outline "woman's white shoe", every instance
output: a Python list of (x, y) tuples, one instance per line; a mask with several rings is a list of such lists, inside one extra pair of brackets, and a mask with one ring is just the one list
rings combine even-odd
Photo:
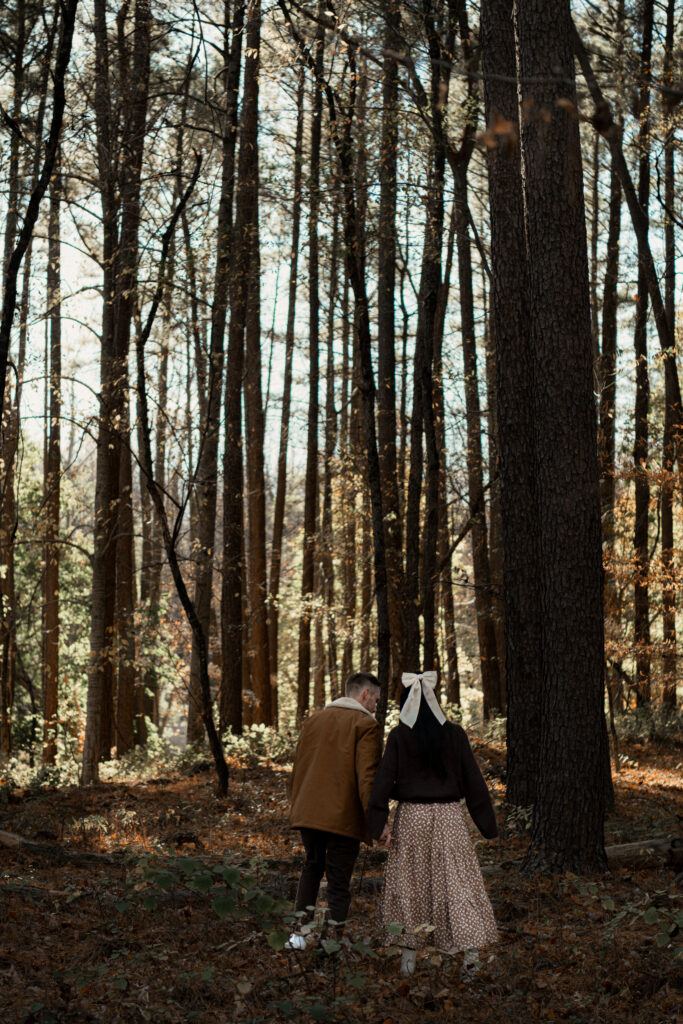
[(478, 949), (465, 950), (461, 972), (461, 978), (464, 982), (468, 982), (472, 981), (480, 969), (481, 964), (479, 957)]
[(402, 954), (400, 972), (402, 976), (409, 976), (414, 974), (416, 966), (416, 950), (412, 949), (404, 948)]
[(306, 938), (301, 934), (294, 932), (290, 935), (289, 939), (285, 944), (285, 949), (290, 950), (304, 950), (307, 946)]

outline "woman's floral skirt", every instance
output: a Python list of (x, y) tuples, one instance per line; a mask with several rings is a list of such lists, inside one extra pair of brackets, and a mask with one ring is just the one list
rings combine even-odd
[(381, 911), (383, 925), (399, 924), (403, 930), (400, 935), (390, 934), (389, 941), (415, 950), (430, 945), (450, 953), (486, 946), (498, 940), (497, 927), (475, 852), (459, 802), (430, 804), (400, 803), (395, 817), (385, 874)]

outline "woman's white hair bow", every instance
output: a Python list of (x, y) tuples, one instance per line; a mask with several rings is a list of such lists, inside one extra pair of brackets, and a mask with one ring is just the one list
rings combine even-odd
[(410, 692), (400, 712), (399, 720), (411, 728), (415, 725), (420, 707), (421, 696), (424, 695), (426, 701), (439, 724), (444, 724), (446, 717), (439, 705), (434, 692), (438, 677), (436, 671), (429, 671), (418, 674), (410, 673), (402, 673), (402, 685), (406, 688), (410, 687)]

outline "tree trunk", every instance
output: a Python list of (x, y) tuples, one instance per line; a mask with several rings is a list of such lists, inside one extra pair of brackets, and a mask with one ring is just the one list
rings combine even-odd
[(358, 422), (358, 402), (354, 396), (355, 384), (353, 369), (355, 362), (352, 354), (349, 359), (349, 341), (353, 352), (355, 345), (355, 326), (350, 322), (349, 301), (349, 277), (345, 272), (342, 299), (342, 358), (341, 436), (342, 462), (342, 500), (341, 507), (342, 529), (342, 565), (344, 636), (342, 659), (342, 680), (346, 680), (353, 670), (354, 644), (354, 629), (356, 609), (356, 512), (355, 508), (356, 490), (354, 475), (354, 451), (357, 446)]
[(58, 162), (54, 179), (51, 184), (47, 268), (47, 300), (50, 328), (49, 409), (49, 424), (47, 430), (47, 447), (44, 477), (45, 533), (43, 587), (42, 700), (43, 708), (43, 738), (42, 759), (44, 763), (54, 764), (56, 755), (56, 740), (58, 725), (59, 633), (59, 542), (61, 463), (61, 277), (60, 210), (62, 186), (61, 168)]
[(274, 504), (269, 596), (270, 615), (269, 644), (271, 685), (274, 699), (273, 716), (277, 721), (278, 639), (279, 612), (278, 601), (282, 559), (282, 549), (287, 478), (287, 456), (289, 440), (294, 342), (302, 196), (303, 143), (305, 79), (304, 70), (300, 69), (298, 78), (297, 97), (297, 120), (294, 150), (293, 180), (292, 229), (287, 324), (285, 338), (285, 358), (280, 436), (275, 500)]
[[(226, 93), (223, 127), (221, 185), (217, 229), (217, 245), (211, 316), (206, 414), (196, 473), (198, 514), (197, 561), (193, 604), (209, 649), (216, 518), (217, 471), (223, 377), (224, 342), (231, 264), (233, 257), (233, 206), (237, 111), (244, 3), (236, 1), (231, 25), (229, 3), (224, 4), (224, 58)], [(201, 663), (198, 637), (194, 635), (191, 660), (187, 737), (189, 741), (197, 741), (203, 737), (201, 686)], [(246, 292), (249, 282), (244, 279), (244, 304), (246, 309)], [(244, 318), (239, 326), (243, 336)], [(233, 652), (227, 660), (236, 660)], [(231, 46), (227, 42), (231, 31)], [(227, 661), (223, 650), (223, 665)], [(238, 385), (241, 389), (241, 375)]]
[(596, 132), (593, 142), (591, 186), (590, 280), (591, 335), (593, 356), (596, 372), (599, 368), (599, 354), (598, 283), (598, 249), (600, 198), (599, 186), (600, 168), (600, 135)]
[(114, 325), (115, 390), (118, 425), (116, 440), (118, 447), (117, 515), (115, 549), (116, 576), (115, 596), (116, 668), (115, 737), (117, 757), (126, 754), (141, 737), (139, 731), (136, 737), (136, 714), (140, 682), (137, 672), (135, 556), (128, 368), (132, 327), (137, 307), (138, 245), (142, 161), (146, 127), (150, 61), (151, 10), (149, 0), (138, 1), (135, 9), (131, 68), (119, 33), (119, 68), (123, 67), (121, 88), (127, 100), (128, 120), (124, 125), (121, 143), (120, 192), (121, 225)]
[(112, 636), (114, 626), (115, 562), (115, 531), (118, 496), (119, 468), (119, 449), (116, 425), (119, 413), (115, 343), (115, 292), (117, 283), (119, 239), (117, 215), (118, 208), (116, 174), (112, 161), (114, 146), (110, 88), (108, 31), (105, 0), (94, 0), (95, 65), (94, 108), (96, 122), (98, 181), (102, 210), (103, 303), (100, 357), (100, 397), (96, 461), (95, 502), (92, 574), (90, 655), (82, 781), (85, 786), (98, 780), (98, 763), (111, 747), (113, 685)]
[[(599, 375), (600, 387), (598, 445), (602, 518), (603, 559), (605, 566), (604, 605), (607, 628), (614, 631), (619, 615), (619, 594), (614, 571), (615, 505), (616, 381), (618, 288), (618, 280), (622, 194), (618, 175), (612, 159), (611, 165), (607, 247), (603, 297), (602, 326), (602, 344)], [(610, 670), (607, 681), (614, 700), (615, 688), (611, 682), (613, 675)]]
[(380, 183), (377, 312), (378, 387), (377, 429), (385, 513), (389, 610), (391, 629), (391, 689), (394, 694), (400, 689), (400, 678), (404, 665), (405, 580), (402, 562), (402, 537), (396, 443), (395, 317), (397, 165), (398, 129), (398, 65), (392, 53), (400, 48), (400, 7), (396, 0), (389, 0), (384, 13), (385, 47), (387, 54), (384, 61), (382, 91), (382, 135), (379, 168)]
[(492, 319), (496, 350), (502, 527), (503, 531), (507, 701), (507, 800), (514, 805), (527, 806), (535, 803), (540, 726), (541, 686), (541, 625), (533, 448), (534, 444), (533, 414), (534, 372), (530, 328), (517, 100), (513, 0), (485, 0), (482, 9), (482, 56), (485, 87), (489, 196), (491, 212)]
[[(634, 342), (636, 365), (636, 388), (634, 418), (635, 434), (633, 454), (634, 460), (635, 495), (634, 558), (634, 641), (636, 665), (636, 692), (639, 705), (650, 702), (650, 673), (651, 663), (649, 609), (649, 514), (650, 492), (648, 463), (649, 451), (649, 378), (647, 344), (648, 291), (641, 253), (639, 263), (635, 319)], [(638, 105), (639, 132), (638, 137), (639, 165), (638, 202), (648, 220), (650, 184), (650, 91), (654, 0), (644, 0), (642, 12), (642, 46), (640, 66), (641, 82)]]
[(477, 625), (480, 653), (484, 719), (504, 713), (505, 707), (498, 663), (493, 603), (492, 599), (483, 478), (483, 459), (481, 441), (481, 417), (479, 400), (472, 278), (471, 254), (467, 218), (467, 165), (462, 163), (454, 177), (454, 201), (456, 205), (456, 234), (458, 259), (467, 424), (467, 450), (466, 454), (470, 513), (473, 517), (471, 532)]
[(309, 709), (310, 693), (311, 646), (310, 635), (314, 587), (318, 486), (319, 346), (319, 255), (318, 232), (320, 197), (320, 163), (323, 97), (318, 81), (322, 73), (325, 30), (319, 25), (315, 40), (315, 64), (311, 124), (309, 197), (309, 396), (304, 504), (302, 581), (301, 586), (302, 609), (300, 613), (297, 682), (297, 724), (300, 726)]
[[(135, 624), (135, 575), (128, 367), (132, 325), (136, 309), (141, 174), (146, 124), (149, 77), (151, 13), (149, 0), (138, 0), (135, 10), (131, 69), (126, 68), (121, 84), (130, 114), (122, 132), (120, 179), (120, 199), (121, 223), (114, 319), (114, 390), (117, 415), (115, 437), (118, 479), (112, 481), (112, 488), (117, 493), (114, 554), (115, 564), (115, 628), (117, 644), (116, 663), (117, 683), (115, 733), (117, 755), (127, 752), (135, 743), (135, 723), (137, 671)], [(118, 61), (128, 60), (120, 51)]]
[[(665, 707), (675, 709), (677, 702), (676, 687), (677, 677), (676, 624), (676, 587), (674, 557), (674, 481), (673, 472), (675, 448), (675, 425), (672, 409), (674, 402), (670, 378), (665, 376), (666, 402), (663, 447), (663, 469), (661, 526), (663, 585), (663, 655), (662, 659), (663, 689), (662, 699)], [(670, 337), (675, 339), (675, 262), (676, 258), (674, 230), (675, 176), (675, 132), (672, 105), (665, 104), (665, 113), (668, 119), (664, 148), (665, 256), (665, 292), (664, 301)], [(672, 86), (674, 35), (674, 0), (668, 0), (667, 7), (664, 65), (665, 84)]]
[[(525, 214), (533, 354), (535, 459), (543, 679), (541, 702), (541, 733), (531, 845), (525, 861), (527, 869), (582, 872), (606, 869), (603, 834), (605, 791), (603, 780), (606, 734), (603, 727), (604, 668), (600, 512), (585, 218), (578, 121), (565, 108), (575, 106), (572, 25), (568, 0), (545, 0), (516, 7), (516, 33), (522, 131), (522, 149)], [(567, 492), (572, 495), (571, 510), (567, 505)]]
[(252, 0), (249, 8), (246, 31), (247, 62), (245, 68), (244, 91), (240, 152), (245, 149), (245, 176), (241, 181), (240, 202), (248, 207), (248, 218), (245, 223), (248, 266), (248, 288), (245, 333), (246, 363), (244, 377), (245, 426), (247, 434), (246, 459), (248, 498), (248, 566), (249, 620), (248, 624), (249, 662), (256, 703), (254, 721), (262, 724), (273, 725), (268, 628), (264, 451), (265, 417), (262, 400), (260, 332), (260, 273), (258, 188), (259, 184), (258, 142), (259, 83), (261, 15), (260, 0)]
[(360, 606), (361, 617), (359, 627), (360, 636), (359, 655), (359, 665), (364, 671), (370, 663), (372, 600), (372, 551), (371, 512), (369, 496), (365, 487), (362, 495), (361, 526), (361, 535), (362, 539), (360, 557), (361, 567)]
[[(222, 671), (220, 697), (220, 729), (230, 726), (234, 734), (240, 734), (243, 728), (242, 687), (244, 666), (243, 615), (244, 582), (243, 549), (244, 522), (243, 493), (242, 410), (241, 398), (244, 363), (244, 336), (249, 279), (246, 261), (248, 254), (246, 233), (249, 220), (248, 203), (240, 201), (250, 158), (240, 140), (237, 189), (240, 200), (236, 205), (234, 254), (224, 247), (222, 254), (230, 290), (230, 317), (225, 400), (225, 427), (223, 517), (223, 570), (221, 600)], [(236, 126), (243, 23), (246, 5), (240, 1), (235, 7), (226, 90), (226, 124), (223, 155), (224, 195), (232, 202)]]
[(335, 377), (334, 354), (335, 316), (338, 288), (339, 218), (338, 191), (335, 195), (333, 217), (327, 337), (323, 487), (323, 502), (320, 533), (321, 539), (320, 564), (322, 579), (322, 594), (327, 636), (326, 659), (330, 685), (330, 699), (340, 696), (337, 660), (337, 629), (335, 609), (334, 533), (332, 501), (332, 485), (334, 470), (333, 460), (337, 442), (337, 415), (335, 407)]
[(488, 472), (490, 496), (489, 537), (489, 555), (492, 609), (500, 685), (501, 707), (506, 711), (505, 646), (505, 622), (503, 580), (504, 555), (502, 537), (502, 516), (500, 494), (498, 405), (496, 369), (496, 344), (486, 303), (486, 280), (481, 284), (485, 299), (485, 319), (486, 375), (488, 415)]
[(450, 287), (455, 239), (455, 206), (452, 205), (449, 226), (446, 262), (437, 310), (434, 361), (434, 394), (435, 426), (439, 456), (439, 542), (438, 546), (439, 586), (444, 632), (445, 665), (441, 665), (441, 681), (445, 686), (446, 699), (455, 704), (460, 704), (460, 681), (458, 664), (457, 643), (452, 577), (452, 554), (449, 536), (449, 526), (445, 424), (445, 409), (443, 379), (443, 360), (442, 356), (445, 319)]

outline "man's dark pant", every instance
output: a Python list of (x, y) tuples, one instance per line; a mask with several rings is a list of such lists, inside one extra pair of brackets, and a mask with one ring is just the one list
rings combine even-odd
[(308, 906), (315, 906), (323, 874), (327, 876), (330, 918), (339, 923), (346, 921), (350, 902), (350, 882), (353, 870), (360, 848), (360, 842), (356, 839), (314, 829), (302, 828), (300, 830), (306, 855), (306, 862), (301, 874), (296, 899), (296, 911), (305, 911)]

